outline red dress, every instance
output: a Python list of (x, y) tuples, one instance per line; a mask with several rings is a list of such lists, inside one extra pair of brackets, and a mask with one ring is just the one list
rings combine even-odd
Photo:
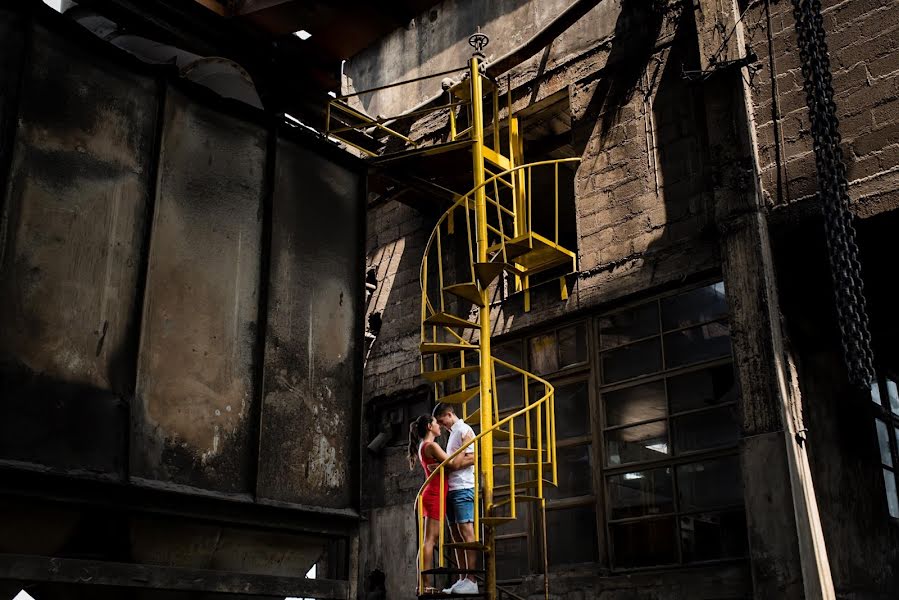
[[(440, 474), (436, 475), (426, 486), (422, 493), (423, 512), (425, 517), (438, 520), (442, 518), (442, 514), (440, 509), (441, 497), (443, 498), (444, 510), (448, 488), (448, 473), (445, 472), (443, 478), (443, 487), (441, 495), (440, 480)], [(419, 458), (426, 477), (430, 475), (432, 468), (440, 464), (440, 461), (426, 456), (424, 451), (427, 444), (436, 442), (421, 442), (419, 449)]]

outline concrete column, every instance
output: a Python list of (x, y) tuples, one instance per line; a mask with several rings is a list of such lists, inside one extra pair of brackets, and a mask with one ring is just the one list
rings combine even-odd
[(797, 387), (788, 385), (790, 374), (781, 333), (780, 314), (767, 221), (763, 208), (752, 107), (741, 66), (721, 66), (743, 57), (745, 45), (735, 0), (698, 0), (695, 11), (701, 68), (709, 75), (704, 81), (706, 118), (712, 161), (716, 226), (719, 230), (723, 276), (730, 302), (732, 335), (737, 376), (742, 392), (740, 415), (742, 422), (741, 453), (754, 597), (760, 599), (835, 598), (806, 453), (794, 434), (802, 428)]

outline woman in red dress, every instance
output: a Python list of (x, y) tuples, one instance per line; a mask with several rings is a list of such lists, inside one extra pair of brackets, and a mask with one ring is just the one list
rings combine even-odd
[[(409, 446), (410, 470), (414, 468), (416, 458), (421, 465), (426, 479), (435, 468), (447, 458), (446, 454), (435, 440), (440, 434), (440, 426), (432, 415), (422, 415), (410, 425)], [(425, 568), (431, 568), (433, 564), (433, 552), (438, 540), (443, 517), (448, 486), (448, 472), (444, 473), (442, 488), (439, 474), (429, 481), (422, 493), (422, 499), (425, 529), (423, 551)], [(420, 593), (434, 593), (439, 590), (433, 587), (428, 587)], [(436, 577), (432, 577), (432, 581), (436, 582)]]

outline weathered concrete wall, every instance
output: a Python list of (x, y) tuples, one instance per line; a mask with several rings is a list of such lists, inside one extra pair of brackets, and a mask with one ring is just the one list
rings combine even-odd
[(418, 383), (419, 365), (416, 355), (420, 338), (420, 266), (425, 247), (434, 219), (429, 219), (405, 204), (391, 201), (368, 211), (366, 252), (368, 268), (375, 270), (377, 285), (368, 306), (368, 314), (380, 314), (383, 325), (369, 354), (364, 377), (364, 393), (366, 399), (414, 387)]
[[(841, 122), (842, 144), (855, 211), (863, 217), (899, 207), (899, 146), (896, 141), (899, 128), (899, 62), (896, 50), (899, 43), (899, 10), (894, 3), (880, 0), (839, 1), (825, 0), (823, 13), (832, 70), (837, 112)], [(791, 2), (755, 3), (745, 17), (747, 40), (760, 59), (752, 79), (763, 182), (769, 204), (779, 207), (811, 198), (815, 191), (815, 170), (809, 121)]]
[[(139, 493), (121, 482), (142, 484), (140, 495), (179, 493), (214, 503), (215, 510), (186, 509), (181, 516), (234, 519), (247, 511), (272, 528), (303, 517), (309, 505), (317, 506), (315, 530), (347, 533), (358, 506), (358, 427), (362, 323), (364, 165), (332, 146), (275, 118), (177, 79), (169, 69), (146, 66), (41, 4), (24, 4), (0, 11), (0, 84), (0, 331), (0, 463), (7, 493), (16, 477), (18, 493), (46, 483), (22, 473), (54, 471), (84, 479), (115, 479), (117, 494)], [(74, 486), (97, 502), (96, 488), (82, 482), (54, 487), (54, 496), (66, 499)], [(310, 393), (281, 399), (262, 410), (263, 386), (275, 396), (296, 386)]]
[(134, 476), (229, 492), (250, 492), (254, 348), (257, 342), (258, 294), (260, 276), (261, 208), (265, 170), (266, 130), (195, 104), (177, 91), (169, 91), (166, 100), (165, 127), (162, 138), (156, 203), (150, 248), (136, 396), (132, 411), (131, 472)]
[(157, 88), (154, 79), (129, 72), (81, 47), (58, 43), (52, 31), (36, 25), (28, 41), (26, 63), (17, 115), (18, 125), (0, 227), (0, 346), (2, 405), (0, 454), (7, 459), (37, 462), (48, 467), (89, 471), (121, 476), (124, 466), (120, 450), (127, 432), (126, 396), (133, 392), (133, 358), (137, 332), (138, 276), (145, 246), (144, 233), (156, 128)]
[(311, 505), (344, 508), (356, 506), (358, 441), (354, 434), (359, 413), (359, 374), (362, 366), (358, 332), (362, 316), (362, 261), (363, 235), (360, 198), (364, 183), (359, 173), (325, 159), (298, 144), (281, 139), (278, 145), (274, 199), (268, 329), (266, 344), (264, 396), (261, 425), (260, 470), (256, 493), (265, 498)]
[[(485, 53), (489, 59), (500, 57), (525, 42), (569, 5), (570, 0), (496, 0), (490, 1), (446, 0), (412, 20), (407, 28), (397, 30), (346, 62), (344, 72), (347, 78), (345, 93), (367, 89), (403, 80), (466, 66), (473, 50), (467, 40), (478, 28), (491, 38)], [(550, 70), (604, 41), (612, 34), (620, 0), (604, 0), (551, 45), (547, 52), (528, 61), (519, 70), (537, 69)], [(360, 97), (361, 106), (370, 114), (395, 115), (440, 92), (440, 77)]]

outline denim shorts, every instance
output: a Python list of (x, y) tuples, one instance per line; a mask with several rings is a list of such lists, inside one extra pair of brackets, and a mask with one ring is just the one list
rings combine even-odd
[(462, 489), (449, 491), (447, 497), (447, 518), (449, 523), (466, 523), (474, 521), (474, 491), (472, 488)]

